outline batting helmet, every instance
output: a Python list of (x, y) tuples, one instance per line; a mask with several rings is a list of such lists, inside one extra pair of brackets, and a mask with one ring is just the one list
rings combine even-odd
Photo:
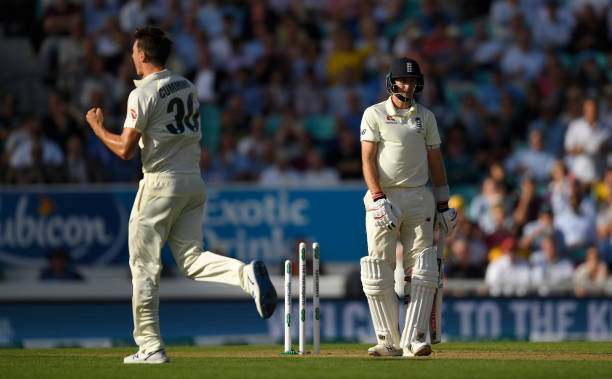
[[(386, 83), (387, 91), (391, 94), (398, 94), (397, 88), (393, 81), (398, 78), (412, 77), (417, 78), (417, 84), (415, 89), (415, 93), (422, 92), (424, 85), (424, 78), (418, 63), (414, 59), (408, 58), (397, 58), (391, 63), (389, 72), (386, 76)], [(405, 101), (407, 100), (401, 99)]]

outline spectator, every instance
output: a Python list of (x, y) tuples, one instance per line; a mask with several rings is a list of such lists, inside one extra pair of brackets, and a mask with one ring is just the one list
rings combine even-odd
[(573, 186), (575, 186), (575, 179), (567, 174), (566, 166), (564, 164), (562, 160), (556, 160), (552, 170), (551, 181), (548, 185), (547, 191), (547, 195), (549, 199), (553, 210), (553, 214), (558, 214), (565, 210), (569, 203), (569, 197)]
[(568, 44), (571, 38), (573, 29), (575, 25), (575, 19), (570, 9), (565, 6), (561, 6), (558, 0), (546, 0), (545, 5), (536, 11), (535, 21), (532, 27), (535, 42), (544, 49), (551, 49), (561, 48)]
[[(606, 126), (607, 125), (612, 126), (612, 83), (608, 83), (604, 88), (604, 94), (605, 96), (601, 112), (601, 117)], [(608, 154), (607, 164), (612, 167), (612, 161), (610, 158), (610, 154)], [(612, 74), (612, 70), (608, 70), (608, 74), (610, 75)], [(612, 58), (608, 64), (612, 65)], [(612, 16), (611, 18), (611, 26), (612, 24)], [(612, 6), (611, 8), (611, 15), (612, 13)], [(612, 79), (610, 76), (609, 79)]]
[(358, 135), (360, 132), (361, 119), (363, 108), (360, 95), (356, 89), (352, 89), (347, 92), (345, 96), (346, 104), (346, 112), (340, 116), (342, 120), (346, 125), (354, 134)]
[(325, 106), (325, 99), (321, 84), (317, 82), (317, 78), (313, 69), (309, 67), (298, 80), (298, 82), (293, 92), (294, 106), (298, 114), (305, 116), (322, 113)]
[(560, 158), (563, 153), (563, 149), (566, 127), (557, 117), (555, 111), (553, 101), (549, 100), (543, 102), (540, 117), (529, 123), (528, 130), (529, 136), (533, 131), (538, 130), (542, 133), (543, 145), (543, 150), (555, 158)]
[(479, 179), (479, 169), (473, 156), (468, 152), (469, 148), (469, 142), (463, 127), (460, 123), (455, 123), (447, 132), (445, 138), (444, 149), (445, 163), (448, 181), (452, 185), (474, 183)]
[(77, 4), (69, 0), (58, 0), (46, 6), (43, 12), (43, 20), (42, 25), (45, 36), (40, 48), (39, 57), (41, 62), (45, 82), (54, 85), (57, 77), (59, 66), (58, 61), (60, 46), (69, 35), (75, 24), (82, 23), (81, 18), (81, 9)]
[(484, 266), (479, 264), (475, 264), (471, 261), (468, 241), (462, 238), (460, 238), (453, 241), (450, 246), (450, 260), (445, 264), (446, 274), (447, 278), (460, 279), (467, 279), (484, 278)]
[(118, 12), (118, 8), (115, 1), (111, 0), (91, 0), (87, 1), (84, 1), (84, 8), (83, 12), (84, 16), (84, 23), (86, 26), (86, 33), (88, 36), (100, 32), (110, 17), (116, 17)]
[(582, 5), (576, 5), (576, 15), (577, 22), (572, 35), (570, 46), (571, 51), (575, 53), (586, 50), (593, 50), (606, 51), (609, 47), (608, 41), (605, 37), (607, 34), (606, 21), (603, 12), (598, 12), (592, 4), (582, 2)]
[(332, 84), (337, 84), (340, 80), (340, 76), (345, 69), (349, 69), (354, 73), (357, 80), (361, 80), (364, 69), (364, 63), (369, 54), (372, 52), (375, 46), (369, 45), (359, 50), (354, 49), (353, 44), (353, 38), (348, 30), (342, 30), (338, 33), (337, 38), (334, 42), (334, 49), (329, 56), (327, 63), (327, 73)]
[(529, 145), (527, 149), (518, 149), (505, 161), (505, 165), (507, 172), (516, 175), (527, 174), (533, 177), (537, 184), (547, 182), (550, 178), (554, 162), (554, 156), (544, 150), (543, 135), (540, 130), (533, 130), (529, 132)]
[(208, 183), (212, 185), (217, 185), (225, 183), (227, 181), (225, 175), (227, 174), (221, 170), (216, 164), (213, 154), (206, 148), (202, 148), (200, 154), (200, 160), (199, 165), (202, 178)]
[(477, 100), (489, 114), (494, 114), (499, 113), (501, 109), (502, 95), (508, 94), (515, 95), (516, 91), (514, 88), (504, 81), (504, 76), (500, 69), (492, 69), (489, 75), (489, 79), (477, 90), (476, 95)]
[(122, 5), (119, 13), (121, 29), (126, 33), (130, 33), (137, 28), (158, 20), (162, 20), (163, 16), (166, 12), (162, 2), (155, 0), (129, 0)]
[(10, 131), (15, 128), (20, 124), (20, 119), (19, 104), (17, 96), (13, 93), (7, 93), (3, 95), (0, 110), (0, 135), (2, 141), (4, 141)]
[(522, 230), (522, 236), (519, 242), (519, 248), (529, 251), (535, 251), (542, 250), (542, 242), (544, 238), (553, 237), (556, 250), (561, 253), (565, 251), (563, 234), (553, 225), (553, 216), (552, 207), (547, 203), (543, 203), (539, 208), (537, 219), (527, 223)]
[[(487, 124), (485, 124), (485, 129), (483, 132), (483, 123), (482, 116), (485, 112), (481, 105), (477, 100), (474, 94), (468, 93), (461, 98), (461, 106), (460, 104), (458, 119), (465, 128), (470, 140), (472, 144), (477, 145), (483, 142), (483, 145), (487, 145), (493, 150), (497, 145), (497, 141), (489, 140), (482, 141), (487, 138)], [(496, 130), (496, 138), (504, 139), (498, 128), (497, 121), (488, 120)]]
[(498, 296), (502, 295), (507, 296), (517, 295), (522, 296), (527, 292), (530, 282), (530, 270), (528, 262), (519, 256), (517, 252), (517, 247), (515, 239), (511, 237), (507, 237), (501, 244), (502, 255), (488, 264), (485, 275), (485, 281), (488, 287), (490, 296)]
[(531, 283), (541, 296), (545, 296), (553, 292), (565, 289), (567, 285), (572, 283), (574, 271), (574, 265), (570, 260), (560, 257), (560, 252), (557, 246), (553, 235), (546, 235), (542, 240), (541, 245), (541, 249), (532, 253), (530, 257), (531, 269)]
[(566, 162), (570, 172), (584, 184), (589, 184), (601, 179), (603, 175), (604, 159), (602, 152), (605, 143), (610, 136), (609, 130), (598, 120), (597, 103), (595, 99), (589, 98), (583, 101), (583, 117), (575, 120), (569, 124), (565, 139)]
[[(500, 119), (497, 117), (487, 117), (483, 129), (484, 134), (476, 147), (475, 153), (478, 161), (481, 167), (488, 167), (491, 162), (502, 161), (508, 156), (511, 144), (507, 143), (510, 137), (508, 133), (499, 127)], [(477, 141), (472, 136), (471, 135), (473, 141)]]
[(518, 31), (515, 43), (508, 48), (502, 57), (501, 62), (501, 69), (505, 74), (517, 79), (521, 82), (528, 82), (537, 77), (544, 65), (544, 57), (541, 51), (537, 49), (532, 45), (531, 36), (529, 30), (523, 28)]
[(503, 204), (505, 194), (500, 183), (496, 182), (493, 178), (487, 176), (482, 183), (481, 192), (474, 197), (471, 202), (468, 214), (469, 219), (477, 222), (481, 230), (487, 234), (491, 234), (495, 231), (496, 227), (492, 212), (493, 207), (499, 204)]
[(212, 65), (210, 54), (207, 48), (200, 48), (198, 51), (198, 70), (195, 76), (195, 81), (194, 83), (197, 89), (199, 102), (202, 104), (213, 103), (215, 99), (215, 71)]
[(179, 33), (176, 34), (174, 38), (174, 53), (179, 59), (183, 66), (185, 75), (189, 77), (194, 77), (198, 66), (198, 43), (202, 36), (196, 25), (195, 15), (188, 13), (183, 16), (182, 23), (182, 27)]
[(493, 229), (488, 234), (485, 230), (485, 242), (490, 251), (489, 256), (492, 257), (495, 255), (491, 253), (491, 250), (500, 245), (504, 240), (512, 235), (514, 230), (513, 231), (515, 225), (512, 216), (508, 214), (502, 203), (496, 203), (491, 209), (491, 215), (493, 222)]
[(9, 182), (18, 184), (62, 182), (62, 175), (61, 166), (64, 160), (64, 155), (60, 147), (54, 142), (43, 136), (40, 126), (39, 121), (35, 119), (28, 120), (29, 130), (29, 134), (14, 150), (10, 157), (9, 164), (10, 171)]
[(302, 180), (303, 185), (308, 186), (334, 186), (339, 184), (340, 177), (337, 170), (331, 167), (325, 166), (323, 158), (320, 152), (315, 149), (312, 149), (307, 152), (306, 158), (307, 164), (307, 168), (303, 175)]
[[(252, 76), (252, 71), (246, 67), (238, 69), (231, 77), (231, 80), (224, 82), (224, 86), (228, 93), (225, 97), (230, 99), (225, 107), (231, 108), (235, 118), (237, 118), (236, 122), (240, 124), (249, 121), (251, 117), (263, 114), (263, 109), (265, 101), (263, 94), (265, 89), (256, 83)], [(224, 94), (217, 94), (220, 98)], [(246, 127), (248, 125), (237, 125)], [(249, 104), (245, 108), (244, 104)]]
[(221, 34), (222, 31), (223, 15), (221, 8), (221, 1), (217, 0), (203, 2), (197, 10), (196, 14), (198, 26), (201, 29), (205, 30), (207, 35), (213, 38)]
[(47, 281), (83, 281), (84, 279), (82, 276), (71, 264), (70, 257), (64, 249), (56, 249), (47, 254), (46, 257), (49, 265), (41, 270), (40, 276), (40, 280)]
[(340, 128), (333, 139), (329, 144), (328, 150), (327, 165), (336, 167), (342, 180), (361, 179), (362, 177), (361, 155), (360, 144), (359, 146), (357, 135), (352, 131), (347, 128)]
[(285, 150), (277, 150), (274, 156), (274, 163), (268, 166), (263, 170), (259, 181), (260, 185), (268, 187), (293, 187), (297, 186), (302, 182), (299, 172), (290, 166), (289, 155)]
[(585, 296), (592, 296), (601, 294), (606, 280), (608, 271), (606, 265), (600, 260), (598, 251), (596, 247), (592, 246), (587, 249), (585, 262), (577, 266), (574, 273), (575, 295), (580, 297)]
[(597, 222), (598, 248), (600, 255), (600, 259), (607, 264), (609, 268), (612, 269), (612, 167), (608, 167), (605, 175), (604, 182), (599, 184), (596, 190), (600, 202), (596, 220)]
[(526, 223), (536, 219), (538, 210), (541, 205), (542, 201), (536, 190), (536, 184), (530, 175), (528, 174), (522, 176), (520, 183), (520, 189), (514, 207), (514, 211), (512, 216), (513, 220), (513, 226), (520, 230)]
[(511, 22), (513, 18), (527, 16), (530, 12), (526, 12), (525, 5), (521, 4), (521, 0), (495, 0), (491, 5), (489, 13), (489, 20), (495, 39), (503, 41), (507, 41), (511, 38), (512, 34)]
[(487, 23), (483, 20), (476, 20), (474, 26), (474, 39), (468, 40), (466, 48), (468, 53), (472, 56), (473, 62), (477, 68), (488, 68), (496, 65), (500, 60), (503, 53), (504, 44), (501, 40), (494, 38), (490, 38)]
[(250, 128), (250, 133), (238, 140), (237, 151), (241, 165), (238, 169), (238, 180), (257, 180), (263, 168), (267, 137), (263, 118), (259, 117), (255, 117), (251, 119)]
[(77, 122), (68, 106), (63, 100), (59, 92), (55, 91), (52, 91), (49, 96), (47, 104), (47, 112), (42, 119), (42, 126), (45, 136), (49, 138), (59, 145), (62, 149), (66, 149), (67, 143), (69, 136), (76, 134), (83, 134), (83, 130)]
[(571, 257), (575, 261), (583, 260), (587, 246), (597, 243), (597, 239), (594, 207), (589, 199), (583, 196), (578, 187), (574, 186), (570, 193), (569, 202), (569, 206), (562, 211), (554, 216), (554, 226), (560, 230), (564, 236), (564, 243)]
[[(464, 238), (468, 244), (469, 260), (472, 266), (485, 268), (488, 260), (488, 252), (486, 244), (484, 242), (485, 238), (483, 232), (478, 228), (477, 224), (466, 219), (459, 219), (459, 228), (454, 238)], [(453, 199), (452, 195), (448, 205)]]

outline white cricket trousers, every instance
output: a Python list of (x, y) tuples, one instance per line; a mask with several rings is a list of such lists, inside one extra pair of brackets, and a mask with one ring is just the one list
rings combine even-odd
[(194, 280), (219, 282), (239, 286), (246, 291), (248, 281), (244, 263), (238, 260), (222, 256), (203, 250), (202, 219), (206, 196), (205, 184), (200, 176), (195, 174), (146, 173), (140, 183), (129, 220), (129, 261), (132, 277), (133, 290), (132, 305), (134, 325), (133, 337), (141, 352), (153, 352), (165, 347), (160, 332), (158, 308), (159, 304), (158, 287), (162, 267), (161, 258), (161, 249), (167, 240), (178, 266), (185, 275)]
[(368, 256), (383, 259), (389, 263), (394, 271), (396, 266), (396, 252), (398, 237), (404, 247), (403, 258), (403, 266), (405, 275), (409, 275), (417, 256), (423, 249), (433, 246), (433, 227), (435, 207), (435, 201), (432, 193), (426, 186), (407, 188), (394, 187), (382, 189), (388, 199), (402, 210), (402, 215), (399, 221), (399, 227), (392, 230), (376, 227), (372, 212), (373, 202), (369, 190), (363, 198), (366, 211), (366, 229), (368, 249)]

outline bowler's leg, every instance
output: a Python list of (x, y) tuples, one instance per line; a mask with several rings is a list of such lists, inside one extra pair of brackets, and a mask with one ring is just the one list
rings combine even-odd
[(147, 198), (142, 185), (136, 199), (129, 224), (129, 246), (130, 258), (129, 262), (132, 278), (133, 290), (132, 305), (134, 324), (134, 338), (139, 348), (139, 353), (152, 353), (164, 348), (164, 344), (160, 333), (158, 309), (159, 305), (158, 287), (160, 274), (162, 266), (160, 256), (165, 237), (164, 226), (158, 221), (166, 219), (169, 215), (164, 203), (167, 199)]
[(254, 297), (258, 311), (263, 318), (267, 318), (271, 316), (275, 309), (277, 298), (276, 292), (271, 282), (266, 267), (262, 261), (254, 261), (247, 265), (236, 259), (215, 254), (209, 251), (203, 251), (202, 230), (202, 214), (206, 197), (205, 194), (199, 194), (186, 206), (176, 220), (169, 235), (168, 241), (178, 266), (185, 275), (195, 280), (202, 281), (211, 281), (238, 286)]

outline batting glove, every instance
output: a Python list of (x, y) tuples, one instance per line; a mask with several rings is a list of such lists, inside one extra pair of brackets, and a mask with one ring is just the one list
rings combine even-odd
[(401, 215), (401, 210), (397, 206), (387, 199), (383, 192), (377, 192), (372, 195), (374, 201), (374, 205), (372, 209), (375, 223), (376, 226), (380, 228), (385, 228), (391, 230), (398, 226), (398, 220)]
[(440, 229), (444, 231), (447, 235), (451, 234), (455, 228), (458, 221), (458, 216), (456, 210), (448, 207), (448, 202), (438, 202), (437, 206), (438, 210), (436, 217), (435, 227)]

